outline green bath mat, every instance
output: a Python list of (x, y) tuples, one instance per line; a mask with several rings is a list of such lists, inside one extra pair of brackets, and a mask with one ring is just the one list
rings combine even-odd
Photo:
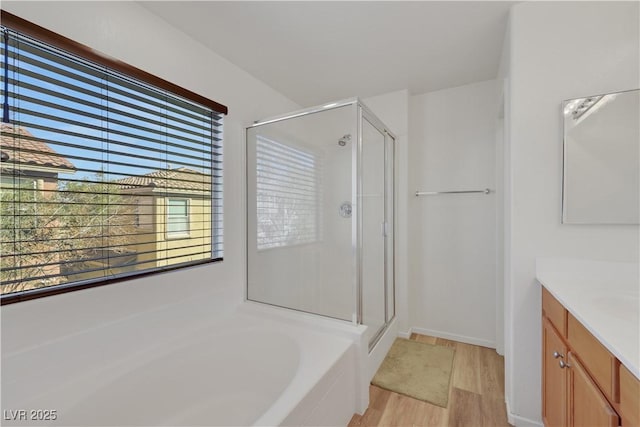
[(452, 348), (428, 344), (401, 338), (397, 338), (372, 381), (372, 384), (385, 389), (447, 408), (454, 353)]

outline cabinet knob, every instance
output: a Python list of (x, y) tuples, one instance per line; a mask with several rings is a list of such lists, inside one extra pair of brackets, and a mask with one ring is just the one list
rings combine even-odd
[(561, 358), (565, 357), (564, 356), (556, 351), (554, 351), (553, 356), (556, 359)]
[(559, 363), (560, 368), (569, 368), (570, 366), (570, 365), (566, 363), (562, 360), (560, 360)]

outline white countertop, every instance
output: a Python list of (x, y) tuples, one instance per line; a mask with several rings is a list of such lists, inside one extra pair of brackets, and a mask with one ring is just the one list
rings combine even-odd
[(550, 258), (536, 258), (536, 276), (539, 282), (614, 355), (640, 380), (640, 265), (636, 263), (596, 261), (573, 259)]

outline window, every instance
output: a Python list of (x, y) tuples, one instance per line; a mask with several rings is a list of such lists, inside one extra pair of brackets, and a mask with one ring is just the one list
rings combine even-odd
[(189, 208), (188, 199), (168, 199), (167, 208), (167, 237), (171, 238), (174, 237), (181, 237), (188, 236), (189, 232)]
[(257, 172), (256, 180), (257, 200), (257, 250), (317, 242), (320, 228), (319, 208), (322, 204), (321, 200), (320, 183), (322, 169), (319, 157), (307, 149), (286, 144), (258, 135), (257, 140), (256, 152)]
[[(222, 259), (222, 120), (226, 107), (138, 69), (108, 58), (77, 43), (2, 11), (2, 51), (0, 55), (3, 92), (0, 149), (1, 210), (0, 215), (0, 288), (3, 304), (60, 292), (109, 283), (115, 280)], [(183, 237), (166, 243), (162, 230), (170, 237)]]

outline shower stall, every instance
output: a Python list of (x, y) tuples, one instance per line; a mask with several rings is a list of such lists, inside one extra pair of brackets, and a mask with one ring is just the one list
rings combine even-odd
[(256, 122), (246, 130), (247, 193), (247, 300), (259, 302), (366, 325), (370, 348), (373, 347), (395, 315), (394, 256), (394, 189), (395, 137), (381, 121), (357, 98), (299, 111), (276, 118)]

